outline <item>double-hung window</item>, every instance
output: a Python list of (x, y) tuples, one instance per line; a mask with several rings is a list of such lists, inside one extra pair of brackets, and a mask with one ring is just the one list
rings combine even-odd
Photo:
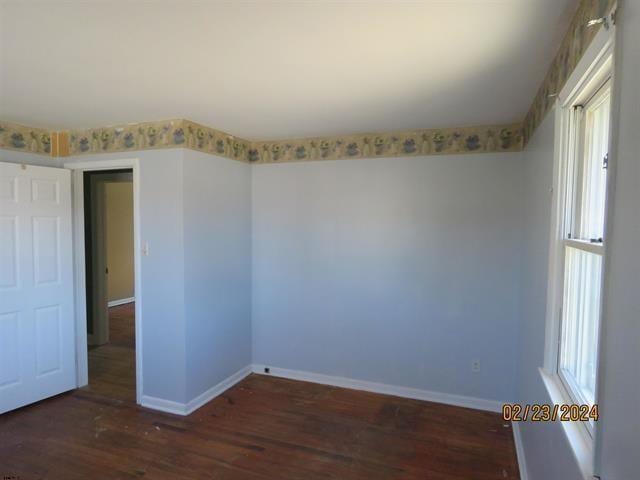
[[(609, 78), (579, 96), (579, 101), (570, 106), (567, 136), (568, 143), (565, 152), (564, 199), (561, 255), (560, 260), (562, 294), (557, 362), (557, 373), (573, 403), (594, 405), (596, 401), (596, 388), (598, 373), (598, 346), (599, 342), (604, 248), (606, 240), (604, 228), (605, 220), (611, 91)], [(593, 424), (588, 424), (590, 431)]]

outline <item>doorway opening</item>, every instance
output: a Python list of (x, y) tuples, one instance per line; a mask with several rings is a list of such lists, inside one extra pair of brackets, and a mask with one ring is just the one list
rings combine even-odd
[(89, 389), (100, 395), (124, 401), (136, 402), (135, 296), (133, 169), (111, 170), (84, 171), (82, 178), (83, 187), (84, 225), (85, 287), (88, 376)]

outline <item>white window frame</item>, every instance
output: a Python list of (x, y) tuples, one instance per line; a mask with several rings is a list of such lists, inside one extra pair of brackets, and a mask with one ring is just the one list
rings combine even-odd
[[(564, 182), (559, 188), (564, 188), (563, 202), (564, 206), (564, 214), (560, 252), (558, 256), (558, 287), (563, 290), (559, 293), (564, 301), (565, 294), (566, 248), (568, 247), (598, 255), (602, 258), (602, 279), (604, 275), (604, 269), (605, 248), (602, 242), (593, 243), (583, 238), (570, 238), (576, 236), (576, 232), (583, 228), (584, 214), (581, 210), (582, 202), (576, 202), (576, 198), (581, 198), (583, 194), (583, 169), (576, 167), (577, 162), (585, 162), (585, 126), (586, 118), (584, 114), (580, 120), (580, 125), (576, 126), (573, 122), (569, 123), (569, 118), (575, 105), (583, 106), (584, 110), (588, 109), (590, 105), (601, 100), (606, 90), (611, 91), (612, 63), (608, 62), (597, 69), (594, 78), (575, 95), (567, 100), (562, 107), (562, 115), (567, 119), (562, 128), (566, 128), (564, 137), (567, 141), (563, 142), (563, 156), (560, 166), (563, 170), (562, 174)], [(587, 400), (582, 394), (574, 379), (564, 373), (561, 367), (561, 344), (564, 313), (562, 309), (558, 315), (558, 337), (557, 341), (558, 351), (554, 374), (558, 375), (571, 402), (575, 404), (586, 404)], [(593, 438), (595, 426), (594, 422), (584, 422), (588, 434)], [(601, 317), (601, 300), (598, 309), (598, 317)], [(574, 209), (573, 213), (566, 210), (569, 205)], [(599, 287), (601, 294), (603, 285)], [(577, 138), (573, 137), (577, 131)], [(568, 176), (575, 176), (571, 180)], [(598, 344), (595, 349), (599, 351)]]
[[(548, 275), (544, 366), (539, 370), (552, 402), (562, 404), (583, 403), (574, 399), (558, 372), (561, 335), (561, 311), (564, 299), (564, 276), (565, 260), (564, 255), (566, 243), (581, 241), (565, 239), (567, 212), (566, 192), (568, 170), (568, 161), (571, 157), (569, 149), (572, 144), (569, 137), (572, 106), (576, 104), (581, 96), (594, 91), (609, 77), (610, 86), (614, 86), (613, 75), (613, 58), (615, 29), (613, 25), (607, 29), (601, 28), (557, 97), (555, 103), (554, 169), (553, 176), (549, 258)], [(588, 424), (581, 422), (561, 422), (578, 464), (585, 478), (590, 478), (594, 473), (594, 448), (598, 433), (597, 423), (592, 429)], [(612, 188), (611, 182), (613, 175), (608, 174), (607, 197), (611, 198)], [(588, 247), (602, 254), (604, 249), (599, 243)], [(596, 387), (596, 404), (598, 401), (598, 381)], [(610, 139), (614, 133), (610, 122)], [(602, 343), (602, 328), (598, 341)], [(603, 271), (606, 258), (603, 254)]]

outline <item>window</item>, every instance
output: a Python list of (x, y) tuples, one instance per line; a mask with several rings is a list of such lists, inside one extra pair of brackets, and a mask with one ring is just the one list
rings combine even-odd
[(598, 371), (598, 349), (600, 326), (600, 305), (605, 235), (604, 230), (606, 197), (610, 107), (611, 99), (610, 82), (608, 78), (577, 95), (574, 103), (570, 105), (567, 138), (568, 144), (565, 150), (564, 199), (560, 272), (562, 289), (557, 365), (557, 372), (573, 403), (594, 405), (596, 401), (596, 387)]

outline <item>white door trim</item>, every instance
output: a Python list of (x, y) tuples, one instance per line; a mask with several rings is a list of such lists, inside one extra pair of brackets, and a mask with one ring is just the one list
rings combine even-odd
[(135, 158), (124, 159), (73, 163), (65, 163), (63, 167), (72, 170), (72, 201), (74, 252), (74, 268), (75, 278), (74, 287), (75, 295), (77, 387), (88, 385), (87, 329), (86, 324), (86, 297), (84, 222), (84, 194), (83, 175), (84, 171), (113, 170), (127, 168), (132, 168), (133, 184), (134, 276), (135, 302), (135, 338), (136, 372), (136, 402), (140, 405), (143, 394), (142, 328), (142, 283), (140, 225), (141, 218), (140, 209), (139, 159)]

